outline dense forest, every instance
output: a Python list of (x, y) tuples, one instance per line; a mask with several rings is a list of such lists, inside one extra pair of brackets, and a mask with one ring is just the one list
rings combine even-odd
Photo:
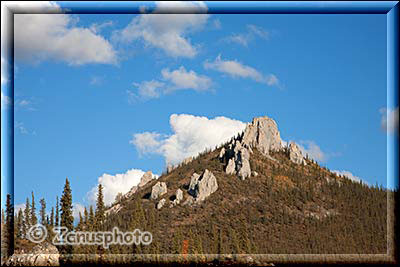
[[(220, 147), (212, 151), (205, 151), (188, 163), (180, 165), (173, 170), (148, 183), (129, 198), (118, 197), (113, 205), (120, 205), (119, 212), (106, 212), (111, 208), (104, 205), (102, 187), (98, 186), (98, 197), (96, 206), (86, 207), (79, 220), (74, 224), (72, 213), (72, 201), (71, 186), (67, 178), (61, 197), (57, 199), (56, 207), (51, 207), (51, 213), (46, 215), (46, 201), (41, 198), (38, 214), (33, 193), (26, 201), (25, 208), (13, 214), (12, 204), (8, 195), (6, 211), (2, 211), (2, 236), (9, 242), (13, 242), (15, 251), (28, 251), (35, 245), (24, 237), (30, 226), (39, 222), (47, 228), (49, 233), (54, 226), (60, 225), (76, 231), (88, 231), (111, 230), (116, 226), (122, 231), (131, 231), (138, 229), (151, 232), (154, 239), (150, 245), (112, 245), (107, 249), (100, 246), (58, 246), (60, 254), (233, 254), (385, 254), (387, 250), (387, 205), (388, 193), (393, 193), (379, 185), (372, 186), (337, 175), (311, 159), (306, 159), (306, 165), (299, 165), (290, 161), (285, 151), (273, 152), (269, 159), (255, 149), (250, 161), (251, 169), (259, 174), (242, 181), (235, 176), (226, 174), (224, 170), (224, 164), (218, 157)], [(173, 207), (164, 206), (161, 210), (156, 209), (156, 201), (149, 198), (152, 187), (157, 181), (167, 182), (168, 190), (166, 197), (172, 200), (178, 187), (184, 192), (184, 200), (188, 195), (187, 190), (191, 175), (195, 172), (200, 173), (206, 168), (214, 174), (218, 182), (218, 190), (199, 205), (177, 205)], [(5, 251), (13, 246), (7, 245), (1, 248)], [(49, 235), (46, 240), (51, 241), (53, 235)]]

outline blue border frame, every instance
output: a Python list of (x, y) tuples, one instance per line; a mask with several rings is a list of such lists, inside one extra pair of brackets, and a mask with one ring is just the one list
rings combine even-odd
[[(387, 109), (398, 107), (399, 69), (399, 1), (377, 1), (343, 2), (331, 1), (327, 2), (317, 1), (268, 1), (229, 2), (219, 1), (205, 1), (207, 8), (201, 12), (211, 14), (387, 14)], [(57, 2), (61, 7), (63, 13), (72, 14), (127, 14), (150, 13), (154, 11), (155, 2), (135, 2), (131, 1), (101, 2), (62, 2)], [(6, 194), (11, 194), (12, 202), (14, 201), (14, 110), (12, 105), (6, 116), (1, 115), (2, 120), (1, 127), (2, 145), (1, 156), (1, 203), (3, 208)], [(399, 158), (398, 154), (399, 134), (387, 134), (387, 186), (393, 188), (399, 188), (399, 169), (397, 163)], [(3, 56), (8, 62), (9, 83), (1, 86), (14, 103), (14, 68), (13, 37), (6, 39), (8, 49)], [(20, 13), (44, 13), (33, 9), (13, 10), (7, 7), (5, 12), (9, 15), (6, 27), (10, 29), (9, 33), (13, 33), (13, 15)], [(193, 13), (189, 10), (170, 9), (157, 13)], [(394, 255), (388, 250), (385, 260), (389, 262), (394, 262)], [(3, 145), (4, 138), (8, 139), (7, 146)]]

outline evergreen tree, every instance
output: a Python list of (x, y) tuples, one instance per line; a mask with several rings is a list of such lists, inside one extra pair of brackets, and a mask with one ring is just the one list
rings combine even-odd
[(26, 234), (27, 233), (32, 224), (31, 225), (30, 215), (31, 217), (30, 205), (29, 198), (26, 198), (26, 202), (24, 212), (24, 227), (25, 225), (24, 234)]
[(5, 216), (6, 221), (5, 226), (5, 242), (7, 250), (6, 249), (6, 254), (7, 256), (11, 256), (13, 254), (14, 250), (14, 233), (13, 235), (14, 227), (14, 207), (13, 207), (10, 194), (7, 194), (6, 199), (6, 212)]
[(33, 225), (37, 224), (36, 210), (34, 196), (33, 190), (31, 194), (32, 196), (31, 202), (32, 200), (31, 209), (31, 216), (30, 221), (31, 219), (31, 225)]
[(94, 206), (90, 205), (89, 210), (88, 224), (88, 228), (89, 230), (93, 230), (94, 222), (95, 224), (95, 219), (94, 214), (93, 207)]
[(85, 230), (88, 228), (88, 212), (86, 207), (84, 207), (84, 211), (83, 220), (84, 220), (83, 222), (83, 226)]
[[(60, 203), (61, 209), (61, 227), (65, 227), (69, 230), (67, 231), (71, 231), (73, 230), (73, 226), (72, 205), (72, 194), (69, 181), (67, 177), (66, 180), (63, 192)], [(65, 245), (61, 248), (61, 252), (64, 254), (71, 254), (73, 247), (69, 245)]]
[(50, 219), (49, 224), (52, 228), (54, 225), (54, 207), (52, 207), (51, 210)]
[(43, 225), (47, 225), (46, 216), (46, 203), (44, 198), (40, 199), (41, 208), (40, 209), (40, 223)]
[(16, 217), (16, 237), (21, 238), (23, 237), (24, 233), (24, 221), (22, 208), (21, 210), (20, 208)]
[(56, 199), (56, 203), (55, 212), (56, 212), (55, 217), (55, 226), (59, 226), (59, 199), (57, 195)]
[(98, 192), (96, 206), (95, 217), (96, 227), (94, 227), (98, 230), (102, 230), (102, 224), (104, 223), (105, 213), (105, 209), (103, 195), (103, 188), (101, 184), (99, 184), (98, 188)]

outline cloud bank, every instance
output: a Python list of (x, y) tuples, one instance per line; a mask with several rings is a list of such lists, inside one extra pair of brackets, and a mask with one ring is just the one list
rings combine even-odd
[[(137, 185), (140, 181), (140, 178), (144, 175), (145, 171), (138, 169), (131, 169), (127, 171), (128, 172), (113, 175), (104, 173), (103, 175), (99, 177), (97, 185), (92, 188), (87, 194), (88, 201), (93, 204), (96, 203), (98, 188), (98, 184), (102, 184), (103, 188), (104, 201), (106, 205), (110, 205), (114, 202), (115, 198), (120, 191), (123, 194), (127, 193), (132, 187)], [(159, 176), (153, 174), (153, 178), (157, 178)]]
[[(97, 33), (97, 29), (80, 27), (76, 26), (77, 20), (70, 15), (64, 14), (14, 14), (14, 38), (15, 58), (19, 60), (37, 63), (41, 61), (50, 59), (58, 61), (64, 61), (71, 65), (80, 65), (90, 63), (98, 63), (113, 64), (117, 62), (116, 53), (111, 44), (103, 37)], [(48, 9), (61, 12), (60, 7), (53, 2), (42, 2), (36, 7), (40, 10), (44, 10)]]
[(192, 44), (188, 37), (193, 31), (201, 29), (206, 23), (209, 15), (205, 14), (194, 14), (207, 11), (207, 7), (204, 2), (184, 2), (179, 1), (177, 2), (156, 2), (156, 7), (153, 13), (162, 13), (172, 11), (188, 12), (193, 14), (142, 14), (135, 17), (124, 29), (117, 31), (113, 34), (113, 40), (117, 42), (128, 43), (135, 41), (142, 41), (145, 46), (160, 49), (167, 55), (173, 57), (181, 57), (192, 58), (196, 56), (198, 52), (198, 46)]
[(187, 157), (195, 156), (207, 148), (212, 148), (223, 143), (245, 129), (246, 123), (221, 116), (210, 119), (206, 117), (196, 116), (185, 114), (172, 114), (170, 117), (170, 125), (174, 134), (168, 136), (155, 132), (146, 132), (134, 134), (130, 143), (135, 146), (139, 153), (143, 154), (150, 153), (159, 154), (165, 157), (166, 164), (177, 164)]
[(136, 93), (131, 92), (133, 91), (128, 90), (128, 96), (136, 96), (136, 98), (145, 99), (157, 98), (165, 94), (171, 93), (178, 90), (184, 90), (205, 91), (209, 90), (212, 85), (212, 81), (209, 77), (202, 75), (198, 74), (192, 70), (187, 70), (182, 66), (175, 70), (170, 70), (167, 68), (161, 69), (161, 79), (157, 80), (143, 81), (139, 83), (133, 83), (134, 86), (138, 88)]

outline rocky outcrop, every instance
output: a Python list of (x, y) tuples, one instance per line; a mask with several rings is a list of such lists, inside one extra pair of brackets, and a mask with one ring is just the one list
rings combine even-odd
[(270, 151), (276, 151), (282, 149), (281, 139), (276, 122), (272, 118), (266, 117), (262, 117), (254, 118), (251, 124), (247, 125), (243, 135), (242, 142), (243, 145), (246, 145), (250, 148), (255, 148), (259, 151), (265, 155), (268, 155)]
[(234, 158), (230, 158), (232, 159), (229, 159), (228, 163), (225, 169), (225, 172), (230, 175), (236, 173), (236, 167)]
[(47, 242), (42, 242), (34, 247), (31, 251), (26, 252), (24, 251), (20, 251), (11, 256), (7, 261), (5, 265), (8, 266), (59, 266), (59, 253), (57, 248), (53, 245)]
[(282, 141), (276, 123), (273, 119), (266, 117), (253, 118), (252, 123), (247, 125), (241, 137), (233, 140), (225, 147), (221, 149), (219, 156), (220, 162), (227, 162), (225, 169), (226, 174), (236, 174), (240, 179), (244, 180), (252, 175), (250, 164), (250, 156), (253, 152), (252, 148), (255, 148), (270, 159), (272, 159), (269, 155), (270, 151), (282, 150)]
[(167, 200), (163, 198), (163, 199), (160, 200), (157, 204), (157, 209), (159, 210), (165, 205), (166, 201)]
[(289, 156), (290, 160), (295, 163), (298, 164), (302, 164), (306, 165), (306, 162), (304, 158), (300, 149), (296, 143), (292, 142), (291, 141), (288, 148)]
[(218, 186), (217, 181), (215, 177), (212, 172), (207, 169), (206, 169), (201, 176), (195, 173), (192, 175), (189, 187), (188, 193), (194, 197), (194, 201), (197, 202), (201, 202), (203, 201), (218, 189)]
[(180, 203), (183, 199), (183, 191), (181, 189), (177, 189), (176, 193), (175, 194), (175, 198), (172, 202), (170, 206), (171, 207), (173, 207), (179, 204), (180, 204)]
[(133, 186), (128, 193), (127, 193), (122, 197), (126, 198), (129, 198), (134, 194), (142, 187), (144, 186), (153, 179), (154, 176), (151, 171), (147, 171), (141, 178), (139, 183), (137, 186)]
[(190, 157), (186, 158), (181, 162), (186, 165), (187, 164), (188, 164), (193, 161), (193, 157)]
[(157, 182), (152, 188), (151, 194), (150, 198), (154, 200), (158, 199), (161, 196), (167, 193), (167, 186), (165, 182)]
[(119, 203), (111, 207), (105, 211), (105, 214), (108, 215), (115, 213), (118, 213), (122, 208), (122, 207)]
[(153, 175), (151, 171), (147, 171), (141, 178), (140, 183), (139, 181), (138, 187), (142, 187), (152, 180), (153, 179)]

